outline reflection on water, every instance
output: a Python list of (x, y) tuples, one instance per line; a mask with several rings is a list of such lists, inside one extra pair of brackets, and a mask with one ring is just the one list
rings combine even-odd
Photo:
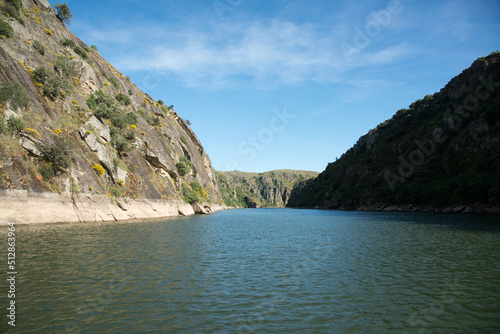
[[(17, 332), (108, 333), (132, 332), (231, 333), (239, 332), (350, 333), (384, 332), (401, 333), (499, 332), (500, 290), (500, 223), (499, 216), (346, 212), (280, 209), (227, 210), (214, 214), (138, 223), (65, 224), (35, 226), (18, 226), (17, 248), (18, 266), (18, 305)], [(0, 325), (1, 332), (9, 329), (4, 320)], [(0, 229), (3, 240), (7, 231)], [(2, 291), (2, 305), (6, 299)]]

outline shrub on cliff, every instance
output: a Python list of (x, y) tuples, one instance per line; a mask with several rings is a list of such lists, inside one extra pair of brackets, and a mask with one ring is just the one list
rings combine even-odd
[(58, 76), (57, 74), (50, 70), (42, 66), (40, 66), (33, 72), (33, 76), (35, 80), (43, 86), (42, 90), (43, 94), (53, 100), (59, 97), (62, 98), (64, 97), (64, 92), (68, 91), (70, 87), (68, 80), (66, 78)]
[(8, 126), (10, 129), (11, 133), (18, 133), (22, 131), (25, 127), (25, 125), (20, 118), (15, 117), (11, 117), (7, 122)]
[(75, 53), (82, 57), (83, 59), (87, 59), (88, 57), (87, 53), (84, 49), (79, 46), (75, 46), (77, 47), (73, 47), (75, 48), (73, 49)]
[(18, 10), (22, 7), (22, 1), (20, 0), (6, 0), (4, 1), (11, 5)]
[(116, 96), (116, 98), (117, 100), (127, 106), (131, 104), (131, 99), (127, 96), (124, 94), (121, 93)]
[(10, 38), (14, 36), (14, 33), (12, 27), (6, 22), (2, 20), (0, 20), (0, 36), (5, 36), (6, 38)]
[(54, 7), (56, 8), (56, 17), (62, 22), (66, 24), (69, 24), (73, 16), (68, 5), (66, 3), (62, 4), (56, 3)]
[(115, 115), (117, 108), (116, 104), (113, 98), (105, 94), (101, 91), (97, 91), (91, 95), (86, 101), (88, 107), (93, 110), (96, 115), (102, 118), (109, 119)]
[(119, 88), (119, 83), (116, 78), (110, 77), (112, 78), (108, 78), (108, 80), (115, 88)]
[(125, 122), (130, 125), (135, 125), (137, 122), (137, 116), (132, 112), (127, 112), (129, 113), (125, 114), (124, 119)]
[(72, 40), (68, 38), (67, 38), (63, 41), (61, 41), (62, 45), (66, 47), (68, 47), (68, 46), (72, 48), (75, 48), (76, 47), (76, 43)]
[(46, 52), (46, 48), (43, 44), (36, 40), (32, 42), (32, 44), (35, 49), (43, 56), (44, 56)]
[(15, 81), (6, 82), (0, 83), (0, 103), (4, 104), (8, 103), (13, 110), (17, 110), (19, 108), (26, 108), (29, 102), (29, 98), (23, 86), (19, 83)]
[(184, 176), (190, 172), (192, 168), (192, 164), (186, 156), (182, 156), (180, 160), (176, 165), (177, 168), (180, 176)]
[(77, 74), (76, 63), (76, 62), (70, 60), (68, 57), (63, 56), (60, 58), (58, 58), (54, 67), (57, 71), (58, 71), (64, 76), (68, 78), (73, 77)]
[(7, 17), (11, 17), (17, 19), (19, 19), (20, 18), (19, 9), (14, 6), (10, 4), (4, 4), (6, 5), (2, 5), (1, 8), (3, 12)]
[(193, 189), (190, 190), (187, 186), (184, 186), (182, 190), (182, 194), (184, 202), (193, 204), (191, 203), (199, 202), (200, 200), (199, 196), (197, 191)]
[(49, 162), (50, 162), (53, 168), (55, 173), (61, 172), (67, 169), (71, 164), (71, 160), (69, 157), (71, 150), (71, 145), (69, 141), (64, 138), (59, 136), (55, 136), (50, 144), (45, 145), (39, 148), (42, 153), (43, 157)]
[(114, 146), (118, 152), (122, 153), (123, 152), (129, 152), (133, 150), (134, 148), (134, 146), (129, 143), (129, 141), (124, 138), (120, 136), (116, 136), (116, 137), (113, 141)]

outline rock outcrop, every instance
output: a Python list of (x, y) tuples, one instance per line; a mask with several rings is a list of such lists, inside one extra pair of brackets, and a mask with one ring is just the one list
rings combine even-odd
[(319, 173), (305, 171), (283, 170), (277, 170), (263, 173), (249, 173), (236, 171), (226, 172), (216, 172), (218, 182), (222, 196), (226, 205), (233, 207), (260, 208), (258, 207), (285, 207), (290, 196), (292, 190), (296, 183), (316, 177)]
[(498, 50), (486, 57), (479, 58), (470, 67), (454, 78), (439, 92), (412, 103), (408, 109), (399, 110), (391, 119), (384, 122), (364, 136), (336, 162), (332, 163), (315, 179), (298, 184), (293, 191), (288, 206), (295, 207), (334, 209), (350, 209), (388, 211), (433, 211), (458, 212), (499, 212), (500, 202), (500, 87), (500, 54)]
[[(221, 205), (222, 201), (211, 162), (201, 143), (185, 121), (171, 108), (147, 95), (102, 57), (95, 47), (91, 48), (72, 34), (56, 16), (55, 12), (45, 0), (23, 0), (17, 18), (0, 9), (0, 19), (12, 28), (13, 36), (3, 36), (0, 52), (0, 189), (27, 191), (27, 198), (37, 198), (36, 194), (53, 193), (78, 199), (81, 194), (111, 198), (113, 205), (130, 201), (177, 201), (196, 198), (202, 208)], [(181, 209), (171, 212), (189, 214), (191, 210)]]

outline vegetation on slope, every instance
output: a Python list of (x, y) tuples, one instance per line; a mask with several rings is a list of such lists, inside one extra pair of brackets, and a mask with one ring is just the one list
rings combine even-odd
[(293, 187), (299, 182), (311, 179), (319, 174), (315, 172), (287, 170), (277, 170), (263, 173), (251, 173), (235, 171), (227, 172), (216, 172), (217, 181), (225, 204), (231, 207), (246, 207), (250, 208), (263, 207), (284, 207), (287, 203)]
[(354, 209), (367, 206), (418, 204), (424, 206), (443, 207), (452, 205), (497, 206), (500, 202), (500, 52), (495, 52), (486, 57), (480, 58), (458, 76), (454, 78), (439, 92), (412, 103), (408, 109), (399, 110), (391, 119), (384, 122), (364, 136), (336, 162), (329, 164), (324, 172), (316, 179), (301, 184), (295, 189), (289, 202), (290, 207), (317, 207), (331, 209)]
[(89, 47), (70, 32), (65, 25), (73, 17), (67, 4), (56, 5), (56, 10), (49, 7), (48, 2), (35, 0), (4, 0), (0, 5), (0, 36), (2, 43), (0, 50), (0, 188), (41, 192), (106, 194), (110, 197), (120, 197), (164, 199), (182, 199), (188, 202), (221, 202), (213, 168), (201, 144), (186, 122), (170, 107), (165, 106), (163, 101), (156, 101), (136, 87), (129, 78), (118, 71), (99, 54), (96, 46)]

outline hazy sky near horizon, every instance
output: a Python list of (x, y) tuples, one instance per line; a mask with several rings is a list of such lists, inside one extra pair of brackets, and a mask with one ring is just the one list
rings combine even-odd
[(202, 1), (144, 0), (66, 1), (74, 16), (68, 28), (88, 45), (97, 45), (101, 54), (113, 65), (153, 98), (174, 106), (180, 116), (192, 122), (192, 127), (208, 153), (215, 169), (260, 172), (277, 169), (295, 169), (320, 171), (355, 144), (358, 138), (416, 100), (438, 91), (452, 78), (471, 65), (474, 60), (500, 48), (500, 0), (467, 1), (463, 0), (435, 1), (393, 0), (389, 1), (231, 0)]

